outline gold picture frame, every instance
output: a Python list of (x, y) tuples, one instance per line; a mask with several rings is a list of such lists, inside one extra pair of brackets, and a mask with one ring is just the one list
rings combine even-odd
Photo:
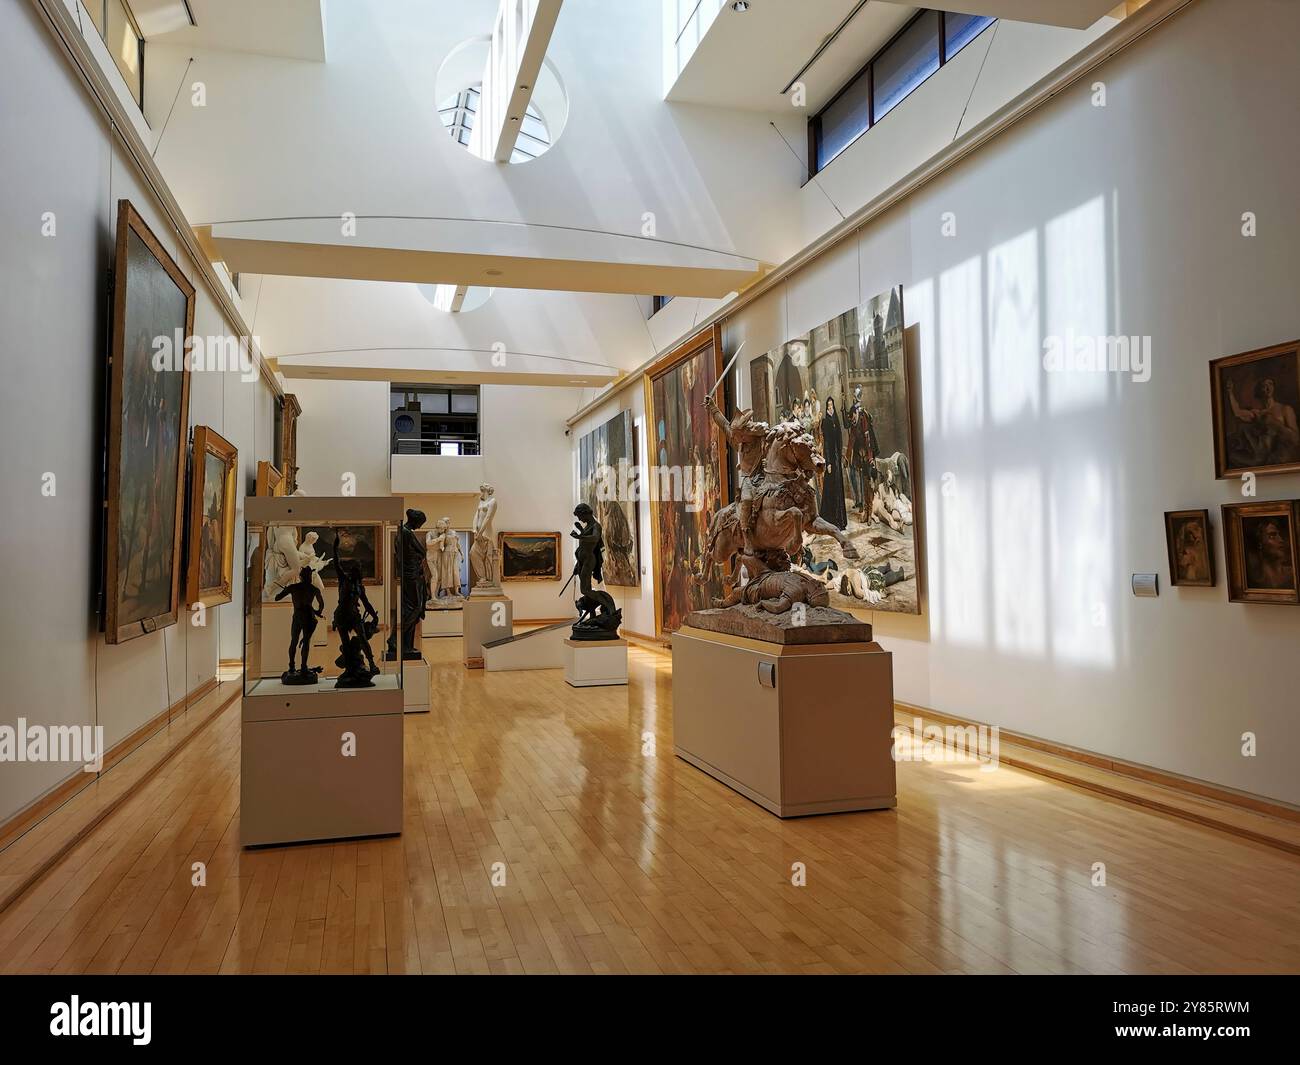
[[(186, 601), (191, 605), (201, 603), (207, 607), (229, 602), (233, 599), (233, 561), (238, 449), (208, 426), (199, 426), (194, 429), (190, 468), (189, 521), (187, 547)], [(220, 476), (220, 483), (213, 485), (210, 480)]]
[[(651, 520), (650, 540), (654, 570), (652, 584), (655, 612), (655, 638), (666, 643), (664, 590), (667, 571), (665, 553), (662, 542), (665, 501), (660, 500), (654, 471), (662, 466), (658, 425), (663, 411), (657, 411), (654, 396), (656, 382), (677, 370), (690, 359), (706, 355), (707, 348), (713, 348), (708, 364), (713, 378), (705, 387), (716, 384), (724, 368), (721, 324), (715, 324), (698, 333), (662, 357), (645, 371), (643, 378), (644, 399), (648, 425), (646, 461), (651, 483), (641, 488), (649, 493)], [(718, 456), (717, 482), (719, 507), (726, 504), (729, 497), (729, 461), (726, 441), (705, 410), (689, 411), (689, 420), (707, 426), (707, 434), (715, 443)], [(697, 519), (697, 538), (703, 539), (714, 514), (705, 503), (702, 519)], [(725, 401), (715, 393), (719, 406), (725, 408)], [(685, 558), (684, 563), (689, 566), (698, 560)], [(709, 605), (707, 595), (703, 605)]]
[[(519, 581), (559, 581), (561, 572), (561, 532), (498, 532), (498, 547), (500, 563), (500, 578), (502, 582)], [(549, 567), (539, 573), (528, 572), (511, 575), (507, 571), (507, 549), (512, 547), (512, 542), (524, 542), (524, 540), (540, 546), (544, 557), (545, 549), (542, 545), (549, 541), (550, 547)], [(542, 561), (548, 561), (543, 557)]]
[(1216, 479), (1225, 479), (1249, 473), (1262, 474), (1300, 472), (1300, 425), (1296, 424), (1300, 405), (1300, 339), (1213, 360), (1209, 363)]
[(280, 470), (270, 462), (265, 460), (259, 460), (257, 467), (255, 495), (259, 497), (269, 497), (284, 496), (286, 492), (286, 481)]
[[(1300, 519), (1300, 499), (1227, 504), (1221, 506), (1230, 602), (1291, 605), (1300, 605)], [(1288, 556), (1281, 560), (1277, 555), (1279, 549), (1285, 550)]]
[(1170, 582), (1171, 586), (1202, 587), (1214, 587), (1216, 583), (1215, 558), (1209, 520), (1209, 511), (1205, 509), (1193, 509), (1168, 512), (1164, 514)]
[(117, 644), (175, 624), (180, 612), (190, 374), (183, 351), (172, 351), (172, 365), (163, 371), (156, 368), (159, 340), (189, 339), (193, 332), (196, 290), (129, 200), (118, 200), (110, 348), (104, 596), (104, 630), (106, 643)]

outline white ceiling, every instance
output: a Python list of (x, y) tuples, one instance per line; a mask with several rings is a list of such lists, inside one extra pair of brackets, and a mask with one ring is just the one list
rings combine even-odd
[(236, 51), (288, 58), (325, 61), (325, 42), (323, 0), (187, 0), (196, 25), (191, 25), (181, 0), (131, 0), (130, 5), (147, 42)]
[[(724, 5), (667, 95), (668, 100), (771, 113), (788, 113), (792, 103), (781, 93), (815, 52), (857, 6), (860, 0), (751, 0), (749, 9), (741, 14)], [(868, 0), (810, 68), (800, 78), (806, 89), (806, 108), (818, 110), (917, 10), (915, 6)]]
[[(1018, 21), (1031, 22), (1080, 29), (1087, 28), (1118, 5), (1119, 0), (954, 0), (953, 6), (939, 5), (945, 10), (959, 10), (965, 14), (988, 15)], [(886, 0), (892, 4), (896, 0)]]

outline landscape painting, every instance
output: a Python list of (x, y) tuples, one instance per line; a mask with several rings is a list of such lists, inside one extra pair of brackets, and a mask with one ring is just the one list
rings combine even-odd
[[(646, 375), (646, 405), (651, 428), (652, 467), (649, 486), (652, 512), (657, 636), (663, 637), (677, 630), (692, 610), (706, 608), (723, 595), (721, 576), (715, 566), (702, 584), (694, 576), (702, 558), (711, 518), (728, 500), (726, 447), (705, 409), (704, 400), (718, 381), (722, 369), (720, 328), (714, 327), (684, 344), (651, 368)], [(718, 394), (719, 406), (726, 407)]]
[(191, 480), (186, 601), (191, 604), (201, 602), (206, 606), (229, 602), (233, 593), (233, 548), (236, 493), (237, 449), (208, 426), (200, 426), (195, 429), (191, 465)]
[(590, 506), (602, 528), (605, 553), (603, 571), (606, 585), (636, 587), (640, 582), (640, 565), (637, 530), (638, 504), (632, 489), (636, 484), (637, 460), (631, 412), (621, 412), (581, 438), (578, 445), (579, 473), (578, 498)]
[(831, 594), (831, 606), (846, 610), (874, 610), (920, 614), (915, 548), (913, 450), (908, 373), (904, 349), (903, 291), (898, 285), (750, 362), (751, 388), (756, 390), (751, 404), (772, 422), (796, 421), (811, 435), (827, 466), (813, 483), (819, 515), (847, 535), (860, 557), (848, 559), (837, 541), (829, 535), (806, 535), (800, 567), (824, 582)]
[(190, 373), (181, 356), (159, 370), (154, 366), (155, 341), (190, 337), (193, 327), (195, 290), (128, 201), (118, 201), (109, 388), (104, 629), (107, 643), (119, 643), (176, 623), (180, 607), (182, 533)]
[(558, 580), (560, 576), (560, 533), (527, 533), (503, 532), (499, 535), (499, 548), (501, 564), (501, 580), (506, 581), (539, 580)]

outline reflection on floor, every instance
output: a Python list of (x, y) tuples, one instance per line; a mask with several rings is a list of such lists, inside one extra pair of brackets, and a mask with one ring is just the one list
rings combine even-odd
[(432, 713), (407, 717), (406, 828), (399, 838), (243, 852), (238, 846), (238, 702), (0, 918), (0, 967), (6, 972), (1002, 972), (1295, 971), (1300, 969), (1300, 862), (1295, 857), (1008, 768), (982, 773), (974, 763), (901, 763), (898, 810), (782, 822), (671, 755), (671, 664), (668, 655), (632, 648), (630, 687), (573, 690), (557, 671), (486, 673), (462, 668), (459, 640), (425, 640), (433, 671)]

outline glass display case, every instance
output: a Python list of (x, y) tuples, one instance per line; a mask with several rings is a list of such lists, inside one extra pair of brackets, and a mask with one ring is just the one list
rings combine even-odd
[(403, 518), (401, 498), (327, 497), (247, 498), (244, 598), (244, 696), (336, 696), (343, 691), (402, 690), (403, 680), (401, 616), (402, 540), (396, 533)]
[(241, 742), (240, 839), (247, 846), (394, 834), (402, 831), (404, 674), (401, 620), (403, 500), (399, 497), (287, 497), (245, 498), (244, 667)]

